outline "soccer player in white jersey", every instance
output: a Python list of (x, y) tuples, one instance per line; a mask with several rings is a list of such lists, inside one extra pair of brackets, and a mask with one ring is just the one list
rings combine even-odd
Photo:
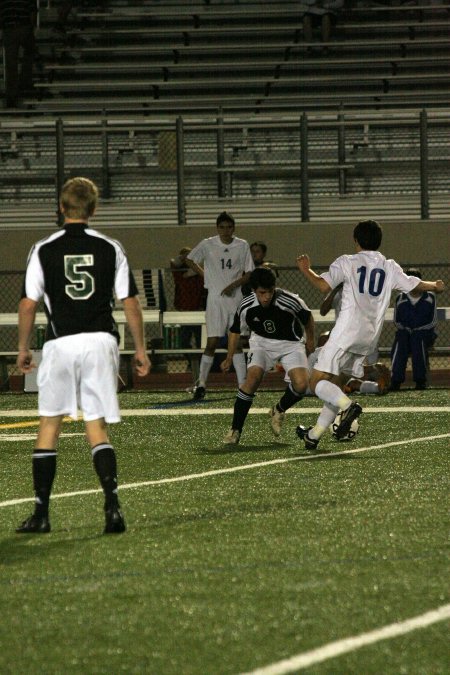
[[(348, 379), (343, 372), (339, 384), (345, 393), (359, 392), (361, 394), (386, 394), (388, 390), (390, 382), (390, 372), (388, 368), (381, 363), (375, 363), (368, 366), (365, 362), (364, 367), (364, 380), (354, 378)], [(308, 368), (311, 373), (317, 362), (323, 347), (329, 339), (330, 331), (325, 331), (319, 335), (317, 347), (315, 351), (308, 357)], [(307, 394), (312, 394), (308, 388)]]
[(409, 292), (415, 288), (424, 291), (443, 292), (444, 281), (420, 281), (417, 277), (407, 276), (394, 260), (385, 258), (378, 250), (382, 240), (382, 228), (376, 221), (367, 220), (359, 223), (354, 229), (353, 236), (356, 249), (356, 254), (340, 256), (332, 263), (328, 271), (319, 276), (311, 269), (309, 255), (301, 254), (297, 259), (298, 268), (312, 285), (325, 294), (343, 282), (340, 312), (327, 344), (323, 347), (310, 379), (310, 390), (325, 403), (314, 427), (307, 428), (299, 426), (296, 433), (304, 440), (306, 449), (315, 449), (321, 437), (329, 427), (340, 410), (344, 411), (336, 435), (339, 439), (347, 434), (354, 419), (358, 418), (362, 411), (361, 406), (349, 398), (337, 385), (341, 373), (358, 378), (362, 378), (364, 358), (376, 348), (382, 328), (385, 314), (390, 302), (391, 293), (394, 289)]
[(289, 378), (289, 383), (281, 399), (269, 412), (272, 430), (275, 436), (280, 436), (286, 410), (302, 399), (308, 385), (307, 355), (314, 350), (314, 322), (312, 314), (308, 307), (298, 295), (276, 287), (276, 278), (273, 270), (260, 266), (250, 274), (249, 282), (253, 292), (241, 301), (229, 334), (228, 353), (221, 366), (224, 373), (230, 368), (240, 335), (250, 332), (247, 375), (245, 381), (241, 384), (235, 401), (232, 427), (223, 440), (224, 445), (231, 445), (239, 443), (244, 423), (258, 388), (266, 372), (278, 362), (284, 367)]
[[(390, 376), (389, 369), (378, 362), (379, 353), (376, 347), (374, 351), (366, 356), (364, 364), (364, 382), (356, 378), (351, 378), (347, 383), (343, 377), (342, 387), (345, 392), (358, 391), (363, 394), (383, 394), (387, 392), (390, 382)], [(342, 299), (342, 292), (343, 282), (326, 294), (319, 308), (321, 316), (326, 316), (332, 308), (334, 309), (335, 317), (335, 322), (339, 315)]]
[(43, 298), (48, 319), (47, 333), (37, 377), (40, 424), (32, 462), (32, 468), (35, 496), (35, 511), (15, 531), (22, 534), (50, 532), (49, 500), (56, 469), (56, 449), (64, 415), (77, 419), (78, 407), (82, 409), (87, 440), (91, 448), (93, 463), (104, 492), (105, 534), (121, 533), (126, 529), (117, 494), (117, 472), (115, 452), (108, 438), (107, 424), (121, 421), (116, 391), (119, 361), (117, 326), (112, 315), (113, 295), (121, 300), (135, 346), (135, 367), (138, 375), (145, 376), (151, 366), (145, 350), (142, 312), (139, 304), (138, 293), (125, 253), (120, 243), (90, 228), (87, 221), (94, 213), (98, 199), (98, 189), (89, 179), (78, 177), (65, 182), (60, 197), (60, 207), (65, 220), (62, 229), (35, 244), (29, 254), (21, 300), (19, 304), (19, 339), (17, 364), (23, 374), (30, 373), (34, 366), (30, 345), (38, 302)]
[[(205, 397), (207, 379), (213, 363), (214, 355), (220, 340), (228, 331), (233, 321), (235, 312), (242, 298), (241, 286), (248, 281), (249, 274), (254, 268), (254, 263), (247, 241), (234, 236), (235, 226), (234, 218), (226, 212), (222, 212), (216, 219), (217, 235), (203, 240), (187, 255), (186, 264), (204, 277), (204, 285), (208, 292), (206, 310), (207, 343), (200, 362), (199, 378), (194, 393), (194, 400), (201, 400)], [(233, 359), (234, 366), (239, 385), (244, 382), (246, 375), (246, 363), (242, 348), (238, 347)]]

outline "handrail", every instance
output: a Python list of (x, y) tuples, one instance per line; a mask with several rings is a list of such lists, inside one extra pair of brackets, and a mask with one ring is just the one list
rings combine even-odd
[[(97, 135), (102, 139), (103, 152), (101, 158), (94, 161), (90, 169), (101, 174), (103, 186), (108, 185), (111, 175), (139, 170), (142, 174), (150, 171), (176, 175), (179, 225), (185, 224), (185, 200), (184, 176), (197, 172), (224, 174), (263, 174), (300, 172), (301, 220), (309, 220), (308, 171), (335, 171), (339, 182), (339, 195), (346, 193), (346, 181), (343, 173), (350, 170), (363, 171), (364, 167), (378, 160), (371, 157), (345, 156), (345, 131), (371, 125), (401, 129), (413, 127), (416, 131), (415, 140), (408, 140), (406, 145), (415, 147), (414, 166), (420, 161), (420, 212), (423, 218), (428, 219), (428, 178), (431, 162), (445, 162), (448, 153), (442, 152), (436, 157), (435, 144), (428, 142), (429, 127), (445, 124), (450, 129), (450, 121), (443, 111), (428, 111), (423, 109), (377, 114), (353, 114), (341, 109), (327, 115), (316, 116), (303, 113), (302, 117), (278, 119), (247, 117), (231, 118), (223, 116), (201, 120), (179, 118), (171, 123), (140, 119), (116, 120), (105, 115), (93, 120), (64, 120), (60, 117), (53, 120), (0, 122), (0, 133), (16, 133), (25, 132), (55, 136), (55, 146), (49, 145), (48, 157), (56, 156), (54, 166), (44, 170), (40, 167), (23, 168), (17, 175), (24, 179), (33, 178), (37, 170), (44, 181), (56, 174), (58, 187), (62, 185), (67, 172), (77, 164), (65, 158), (66, 134)], [(251, 154), (245, 158), (230, 156), (219, 166), (216, 152), (212, 155), (214, 140), (208, 139), (210, 155), (194, 161), (185, 151), (185, 135), (189, 132), (203, 132), (214, 133), (217, 140), (219, 128), (222, 134), (228, 131), (244, 132), (266, 130), (298, 132), (296, 143), (297, 151), (279, 159), (270, 156), (257, 159)], [(158, 133), (170, 131), (176, 139), (177, 152), (173, 166), (162, 166), (155, 155), (145, 166), (139, 165), (113, 166), (108, 157), (108, 136), (140, 131), (154, 133), (151, 142), (158, 145)], [(322, 157), (315, 152), (307, 133), (316, 129), (339, 130), (339, 147), (334, 142), (322, 147)], [(230, 182), (218, 197), (233, 198), (233, 187)], [(392, 162), (408, 160), (413, 167), (413, 157), (388, 157), (381, 161)], [(11, 184), (15, 175), (5, 173), (0, 182)], [(27, 148), (26, 141), (11, 140), (23, 150)], [(106, 189), (104, 196), (109, 197)]]
[[(345, 120), (338, 119), (339, 110), (317, 114), (308, 113), (308, 123), (310, 127), (353, 127), (358, 124), (409, 125), (418, 123), (422, 108), (415, 108), (407, 110), (345, 112)], [(173, 130), (175, 124), (170, 120), (159, 121), (138, 116), (119, 120), (114, 117), (103, 116), (94, 118), (76, 119), (64, 119), (64, 127), (73, 132), (85, 133), (98, 131), (105, 123), (109, 131), (121, 131), (128, 130), (139, 131), (153, 128), (158, 131), (163, 130)], [(300, 117), (291, 115), (279, 116), (261, 115), (259, 113), (257, 117), (245, 115), (234, 117), (230, 115), (220, 124), (225, 129), (234, 129), (243, 127), (264, 129), (298, 127)], [(44, 132), (52, 133), (56, 127), (57, 119), (10, 119), (2, 120), (0, 116), (0, 131), (24, 131), (35, 129)], [(203, 130), (217, 129), (217, 118), (211, 115), (200, 119), (189, 119), (184, 122), (184, 130)], [(427, 108), (428, 123), (450, 123), (448, 111), (440, 109)]]

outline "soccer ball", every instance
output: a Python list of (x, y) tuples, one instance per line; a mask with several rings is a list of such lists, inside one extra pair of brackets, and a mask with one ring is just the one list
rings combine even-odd
[(357, 419), (353, 420), (349, 432), (343, 438), (337, 439), (336, 435), (336, 431), (341, 421), (342, 411), (340, 411), (333, 422), (330, 426), (330, 430), (332, 435), (336, 440), (343, 441), (350, 441), (354, 439), (357, 434), (359, 430), (359, 424)]

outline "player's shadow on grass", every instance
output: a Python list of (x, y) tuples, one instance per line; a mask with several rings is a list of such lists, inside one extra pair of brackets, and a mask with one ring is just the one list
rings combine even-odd
[[(231, 520), (242, 517), (250, 517), (280, 513), (291, 514), (293, 509), (297, 507), (297, 502), (290, 500), (275, 499), (268, 501), (262, 501), (257, 503), (247, 502), (231, 505), (225, 505), (221, 508), (200, 511), (189, 513), (174, 513), (165, 515), (159, 518), (150, 518), (144, 522), (140, 520), (133, 524), (141, 531), (145, 529), (156, 530), (168, 530), (169, 533), (173, 528), (178, 526), (183, 527), (187, 524), (205, 521), (215, 522)], [(302, 500), (302, 510), (316, 511), (322, 508), (334, 508), (338, 505), (336, 499), (324, 500), (312, 499), (308, 502)]]
[[(69, 554), (73, 552), (75, 545), (88, 542), (93, 542), (103, 536), (101, 531), (92, 532), (92, 534), (86, 535), (80, 533), (77, 537), (77, 530), (86, 532), (86, 526), (78, 527), (74, 526), (69, 529), (61, 528), (52, 528), (52, 532), (47, 534), (15, 534), (0, 541), (0, 565), (15, 565), (29, 561), (36, 555), (41, 559), (46, 556), (52, 556), (55, 552), (60, 553), (66, 549)], [(64, 538), (63, 540), (54, 538), (54, 535), (59, 535), (62, 533), (68, 534), (68, 538)]]
[(193, 410), (202, 406), (206, 406), (211, 403), (232, 400), (234, 401), (236, 397), (235, 395), (231, 396), (225, 396), (217, 398), (207, 398), (196, 401), (192, 399), (167, 401), (165, 402), (148, 406), (148, 409), (162, 409), (175, 408), (182, 407), (180, 408), (192, 407)]
[(252, 452), (261, 452), (272, 451), (276, 453), (281, 450), (292, 449), (291, 444), (285, 443), (273, 443), (248, 444), (228, 445), (222, 445), (212, 448), (203, 447), (198, 449), (198, 454), (212, 455), (229, 454)]

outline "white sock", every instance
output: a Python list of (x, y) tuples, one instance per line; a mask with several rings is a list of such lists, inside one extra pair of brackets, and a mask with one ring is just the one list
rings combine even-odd
[(377, 383), (376, 382), (368, 381), (363, 381), (360, 386), (360, 393), (365, 394), (378, 394), (379, 392), (379, 388)]
[(338, 407), (325, 403), (320, 413), (315, 426), (308, 432), (308, 436), (312, 439), (318, 440), (327, 430), (334, 420), (339, 411)]
[(351, 399), (343, 393), (343, 391), (335, 384), (327, 380), (320, 380), (316, 386), (315, 391), (316, 396), (326, 403), (330, 404), (340, 409), (345, 410), (351, 405)]
[(213, 363), (214, 357), (203, 354), (200, 361), (199, 378), (198, 385), (206, 388), (206, 382), (211, 368)]
[(233, 365), (235, 369), (239, 387), (245, 382), (247, 370), (246, 362), (244, 353), (236, 353), (233, 357)]

